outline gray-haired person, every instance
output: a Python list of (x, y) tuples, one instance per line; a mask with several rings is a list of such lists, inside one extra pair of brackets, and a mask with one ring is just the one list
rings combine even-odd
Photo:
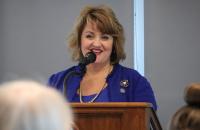
[(2, 84), (0, 87), (0, 130), (70, 130), (72, 123), (72, 116), (71, 111), (69, 106), (63, 97), (56, 91), (37, 82), (24, 80), (25, 81), (14, 81)]

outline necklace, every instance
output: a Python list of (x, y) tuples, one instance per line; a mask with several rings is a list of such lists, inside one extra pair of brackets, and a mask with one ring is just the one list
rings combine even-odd
[[(101, 87), (100, 91), (88, 102), (86, 103), (91, 103), (95, 101), (102, 91), (106, 86), (107, 83), (105, 82), (103, 86), (104, 87)], [(85, 103), (84, 102), (82, 98), (82, 96), (81, 87), (80, 87), (79, 91), (80, 97), (79, 95), (80, 101), (81, 103)]]
[[(97, 94), (89, 101), (86, 103), (91, 103), (95, 101), (102, 91), (107, 85), (107, 84), (106, 80), (103, 85)], [(79, 89), (79, 98), (81, 103), (85, 103), (84, 102), (82, 98), (82, 94), (81, 87)], [(108, 78), (108, 76), (111, 72), (113, 67), (111, 66), (109, 69), (107, 76)]]

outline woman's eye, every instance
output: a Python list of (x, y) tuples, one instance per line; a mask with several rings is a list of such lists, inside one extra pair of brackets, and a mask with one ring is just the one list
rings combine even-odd
[(101, 38), (103, 40), (110, 40), (111, 38), (111, 36), (109, 35), (102, 35)]
[(85, 37), (89, 39), (92, 39), (94, 37), (91, 35), (86, 35)]

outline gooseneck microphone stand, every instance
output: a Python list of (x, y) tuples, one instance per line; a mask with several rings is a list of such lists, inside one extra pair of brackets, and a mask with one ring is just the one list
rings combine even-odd
[(80, 70), (80, 71), (73, 70), (68, 73), (67, 74), (64, 78), (63, 85), (63, 94), (66, 98), (67, 94), (67, 83), (68, 79), (72, 76), (77, 76), (84, 75), (86, 71), (86, 65), (90, 64), (91, 63), (95, 62), (96, 58), (96, 56), (94, 52), (89, 52), (85, 55), (86, 56), (82, 58), (79, 64)]
[(63, 85), (63, 94), (65, 98), (67, 95), (67, 83), (68, 79), (72, 76), (77, 76), (84, 75), (86, 71), (86, 66), (80, 65), (79, 63), (80, 68), (80, 72), (79, 72), (75, 70), (73, 70), (68, 73), (67, 74), (64, 78)]

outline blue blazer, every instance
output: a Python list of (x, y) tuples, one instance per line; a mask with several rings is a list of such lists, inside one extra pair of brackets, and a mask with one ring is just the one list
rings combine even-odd
[[(106, 78), (108, 85), (107, 87), (108, 91), (109, 98), (108, 96), (110, 102), (148, 102), (152, 104), (154, 110), (157, 110), (157, 106), (154, 94), (151, 86), (147, 79), (138, 73), (136, 70), (125, 67), (119, 64), (115, 64), (113, 69), (109, 76)], [(80, 82), (83, 76), (84, 75), (80, 75), (72, 76), (70, 77), (65, 84), (64, 84), (64, 80), (66, 76), (69, 72), (74, 71), (80, 72), (80, 66), (74, 66), (66, 70), (54, 74), (49, 78), (48, 85), (53, 87), (62, 92), (63, 90), (64, 85), (65, 85), (67, 85), (67, 97), (66, 97), (69, 102), (73, 102), (73, 98), (75, 95), (80, 85)]]

